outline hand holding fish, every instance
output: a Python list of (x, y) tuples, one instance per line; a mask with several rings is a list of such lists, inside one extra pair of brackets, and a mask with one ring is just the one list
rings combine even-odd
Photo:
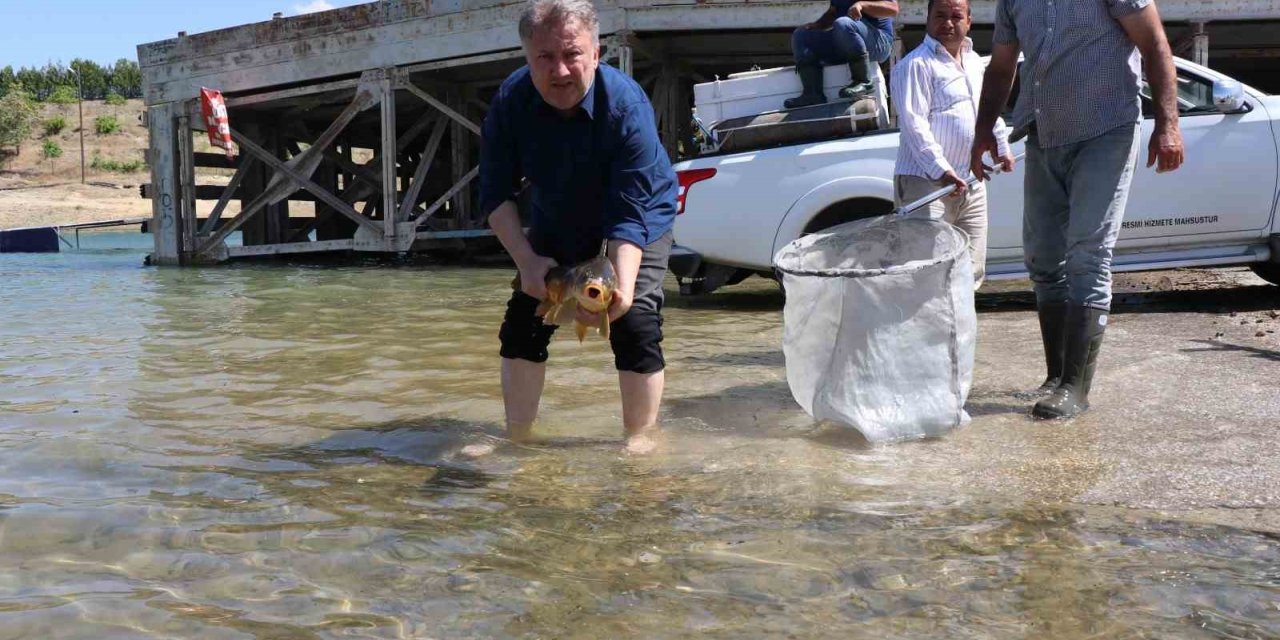
[[(596, 327), (604, 338), (609, 337), (609, 322), (614, 313), (617, 290), (617, 277), (612, 264), (606, 256), (602, 255), (569, 268), (558, 266), (555, 262), (545, 258), (551, 265), (540, 280), (542, 300), (535, 312), (546, 324), (557, 324), (563, 305), (575, 304), (575, 333), (581, 342), (584, 338), (589, 327)], [(512, 282), (512, 287), (535, 297), (528, 284), (528, 278), (534, 277), (531, 267), (527, 276), (523, 269)], [(630, 308), (630, 295), (626, 301), (626, 308)]]
[(535, 255), (526, 265), (518, 265), (519, 273), (520, 290), (526, 294), (539, 300), (545, 300), (548, 294), (546, 281), (548, 273), (559, 264), (553, 258)]

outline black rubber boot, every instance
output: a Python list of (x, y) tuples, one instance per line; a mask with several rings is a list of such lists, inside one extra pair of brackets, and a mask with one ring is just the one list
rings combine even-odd
[(1061, 382), (1050, 396), (1036, 403), (1032, 412), (1036, 417), (1049, 419), (1074, 417), (1086, 411), (1089, 407), (1088, 397), (1096, 368), (1096, 364), (1108, 318), (1110, 312), (1088, 307), (1070, 306), (1067, 312), (1064, 331), (1065, 343)]
[(1066, 303), (1046, 303), (1038, 305), (1038, 317), (1045, 357), (1046, 369), (1046, 377), (1043, 383), (1035, 390), (1022, 394), (1025, 398), (1032, 399), (1044, 397), (1056, 389), (1061, 382), (1063, 365), (1065, 342), (1064, 330), (1068, 307)]
[(802, 94), (797, 97), (784, 100), (784, 108), (791, 109), (816, 105), (825, 103), (826, 99), (823, 89), (823, 66), (819, 63), (797, 64), (796, 69), (802, 83)]
[(854, 99), (872, 94), (874, 90), (871, 80), (874, 72), (871, 60), (866, 53), (851, 60), (848, 64), (851, 76), (851, 81), (849, 85), (839, 90), (839, 97), (843, 98)]

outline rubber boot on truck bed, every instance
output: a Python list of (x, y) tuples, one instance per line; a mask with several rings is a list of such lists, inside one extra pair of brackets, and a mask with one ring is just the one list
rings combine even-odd
[(823, 89), (823, 67), (818, 63), (798, 64), (796, 68), (802, 84), (802, 94), (797, 97), (784, 100), (784, 108), (791, 109), (826, 103), (826, 98)]

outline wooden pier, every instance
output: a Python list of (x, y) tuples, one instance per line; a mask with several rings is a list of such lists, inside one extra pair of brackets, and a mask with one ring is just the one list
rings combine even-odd
[[(383, 0), (355, 6), (191, 35), (138, 46), (150, 138), (151, 182), (142, 192), (152, 200), (153, 263), (173, 265), (215, 263), (239, 257), (338, 251), (395, 254), (429, 249), (434, 243), (489, 236), (481, 212), (475, 210), (479, 128), (492, 93), (505, 76), (523, 63), (515, 24), (523, 3), (506, 0)], [(604, 58), (638, 80), (651, 96), (664, 144), (673, 158), (695, 150), (690, 116), (692, 84), (733, 72), (790, 64), (790, 30), (821, 15), (826, 2), (765, 0), (598, 0)], [(1159, 5), (1180, 55), (1211, 61), (1210, 28), (1232, 34), (1222, 44), (1255, 69), (1280, 60), (1280, 0), (1165, 0)], [(204, 86), (226, 94), (237, 159), (195, 152), (194, 137), (205, 134), (197, 97)], [(897, 52), (918, 40), (927, 1), (905, 1)], [(989, 41), (994, 0), (974, 0), (975, 38), (983, 49)], [(198, 185), (196, 167), (230, 168), (235, 173), (227, 185)], [(314, 217), (290, 216), (290, 204), (314, 202)], [(241, 205), (237, 216), (223, 216), (232, 199)], [(240, 230), (242, 243), (229, 247), (226, 239)]]

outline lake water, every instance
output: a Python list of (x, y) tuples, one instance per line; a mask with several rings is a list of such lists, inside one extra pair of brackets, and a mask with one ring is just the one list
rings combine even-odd
[[(873, 448), (817, 428), (789, 402), (780, 354), (781, 298), (765, 282), (699, 304), (673, 300), (666, 318), (669, 364), (664, 449), (648, 458), (622, 455), (616, 382), (606, 344), (593, 336), (581, 347), (563, 331), (554, 345), (538, 445), (503, 445), (495, 337), (512, 272), (503, 268), (259, 265), (164, 270), (141, 266), (150, 236), (83, 233), (81, 250), (54, 255), (0, 255), (0, 638), (677, 638), (873, 637), (878, 638), (1257, 638), (1280, 636), (1280, 541), (1267, 533), (1167, 521), (1155, 514), (985, 493), (927, 463), (948, 441)], [(495, 454), (472, 460), (458, 453), (472, 443), (498, 444)]]

